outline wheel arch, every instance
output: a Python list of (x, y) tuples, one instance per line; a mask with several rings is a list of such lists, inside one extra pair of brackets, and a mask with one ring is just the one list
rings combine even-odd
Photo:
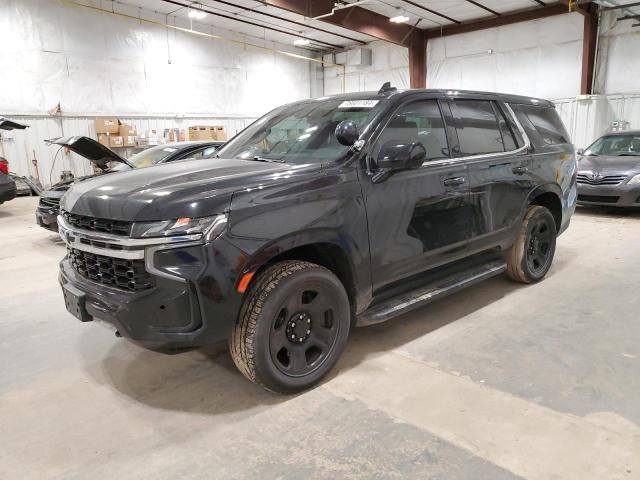
[(562, 223), (563, 212), (561, 199), (562, 197), (562, 193), (559, 186), (555, 184), (546, 184), (538, 187), (530, 193), (526, 206), (535, 205), (542, 206), (546, 208), (550, 211), (554, 218), (556, 226), (556, 230), (560, 231)]
[(352, 306), (358, 310), (359, 302), (358, 298), (368, 274), (368, 264), (364, 261), (365, 257), (355, 243), (329, 229), (322, 229), (315, 231), (290, 235), (271, 242), (253, 254), (243, 267), (238, 279), (239, 283), (245, 275), (251, 275), (251, 280), (245, 285), (247, 290), (262, 271), (276, 263), (287, 260), (296, 260), (307, 261), (326, 268), (336, 275), (344, 286)]

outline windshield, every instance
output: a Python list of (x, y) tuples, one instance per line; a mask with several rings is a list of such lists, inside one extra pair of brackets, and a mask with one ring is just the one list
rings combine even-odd
[(337, 125), (344, 120), (354, 120), (361, 132), (378, 109), (379, 100), (352, 100), (330, 99), (302, 102), (279, 108), (263, 117), (236, 136), (217, 153), (220, 158), (238, 158), (251, 160), (276, 161), (296, 164), (319, 163), (336, 160), (346, 154), (349, 148), (338, 143), (334, 133)]
[(588, 155), (625, 156), (640, 156), (640, 134), (628, 134), (624, 135), (613, 135), (601, 137), (592, 144), (584, 153), (584, 155)]
[[(166, 145), (161, 145), (159, 146), (151, 147), (136, 154), (127, 160), (137, 168), (143, 168), (152, 166), (162, 161), (179, 150), (179, 148)], [(118, 163), (120, 164), (113, 165), (111, 169), (113, 171), (122, 171), (131, 169), (126, 164)]]

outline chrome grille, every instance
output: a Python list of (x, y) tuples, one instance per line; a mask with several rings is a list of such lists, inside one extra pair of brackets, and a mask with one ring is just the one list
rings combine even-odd
[(64, 217), (69, 225), (75, 227), (86, 230), (122, 236), (129, 236), (131, 230), (132, 222), (113, 220), (101, 219), (93, 217), (67, 213), (65, 211)]
[(589, 174), (577, 174), (577, 182), (579, 183), (591, 185), (618, 185), (628, 177), (625, 175), (611, 175)]
[(72, 248), (68, 248), (68, 255), (71, 265), (77, 273), (86, 278), (105, 285), (133, 292), (144, 290), (153, 287), (153, 282), (152, 277), (145, 269), (144, 260), (130, 260), (95, 254)]
[(60, 199), (56, 198), (53, 198), (41, 197), (39, 201), (39, 205), (43, 207), (51, 208), (52, 207), (57, 208), (59, 207)]

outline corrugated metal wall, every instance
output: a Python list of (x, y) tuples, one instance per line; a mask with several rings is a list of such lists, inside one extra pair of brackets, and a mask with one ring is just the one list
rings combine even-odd
[[(40, 177), (41, 184), (48, 186), (58, 181), (63, 170), (70, 170), (77, 176), (92, 174), (92, 168), (89, 162), (72, 153), (65, 154), (63, 150), (58, 153), (60, 147), (47, 145), (44, 140), (62, 136), (85, 135), (96, 139), (94, 117), (77, 117), (11, 116), (12, 120), (29, 125), (26, 130), (3, 131), (0, 140), (0, 154), (9, 160), (11, 170), (20, 176)], [(183, 117), (179, 118), (139, 117), (119, 117), (123, 123), (134, 125), (139, 133), (154, 129), (161, 135), (167, 128), (178, 128), (187, 130), (190, 125), (223, 125), (230, 137), (256, 119), (248, 117), (235, 118), (223, 117)], [(131, 156), (133, 149), (117, 149), (122, 156)], [(38, 162), (38, 175), (32, 161), (35, 156)]]

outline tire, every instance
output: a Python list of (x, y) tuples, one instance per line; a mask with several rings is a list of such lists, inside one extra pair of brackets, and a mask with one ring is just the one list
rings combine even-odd
[(528, 207), (518, 233), (516, 241), (506, 254), (507, 268), (507, 274), (513, 281), (529, 284), (537, 282), (543, 279), (551, 267), (555, 251), (557, 233), (555, 219), (549, 210), (542, 206), (533, 205)]
[(236, 366), (248, 379), (271, 391), (279, 393), (294, 393), (308, 388), (319, 382), (333, 367), (344, 349), (349, 332), (351, 307), (344, 287), (338, 278), (326, 268), (305, 261), (283, 261), (268, 268), (257, 277), (248, 291), (229, 340), (231, 355)]

